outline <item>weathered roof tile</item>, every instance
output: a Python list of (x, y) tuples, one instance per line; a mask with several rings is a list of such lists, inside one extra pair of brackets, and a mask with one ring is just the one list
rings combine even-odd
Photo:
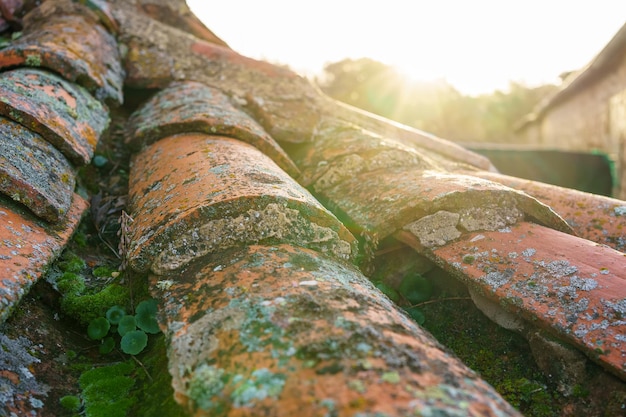
[(577, 235), (595, 242), (607, 245), (622, 252), (626, 251), (626, 202), (621, 200), (528, 180), (503, 175), (498, 173), (478, 172), (473, 174), (511, 187), (525, 192), (548, 205), (567, 221)]
[(0, 261), (0, 323), (7, 319), (12, 309), (38, 278), (47, 264), (59, 254), (78, 225), (82, 214), (87, 209), (87, 202), (78, 195), (74, 193), (71, 209), (61, 222), (53, 226), (37, 220), (29, 213), (0, 197)]
[(0, 117), (0, 191), (12, 199), (25, 205), (37, 215), (51, 222), (56, 222), (61, 220), (69, 210), (75, 183), (75, 170), (57, 149), (37, 134), (14, 122)]
[(201, 259), (191, 264), (181, 272), (150, 278), (154, 296), (162, 300), (166, 334), (170, 342), (169, 366), (177, 399), (195, 416), (239, 416), (262, 413), (273, 416), (366, 415), (449, 415), (514, 416), (520, 415), (474, 373), (439, 345), (432, 337), (396, 308), (355, 268), (309, 250), (288, 245), (254, 246), (218, 253), (209, 260)]
[(474, 221), (465, 221), (464, 226), (468, 228), (480, 228), (490, 224), (489, 229), (494, 230), (516, 222), (521, 216), (531, 216), (544, 224), (566, 231), (570, 231), (569, 225), (549, 208), (526, 194), (490, 181), (471, 176), (431, 170), (422, 170), (409, 167), (402, 169), (376, 170), (355, 175), (345, 174), (343, 181), (323, 191), (322, 196), (328, 199), (333, 206), (340, 209), (359, 227), (370, 233), (376, 234), (382, 239), (407, 224), (444, 209)]
[(120, 58), (115, 38), (98, 23), (98, 18), (87, 7), (69, 0), (48, 0), (25, 17), (23, 35), (8, 46), (0, 51), (0, 68), (8, 68), (18, 66), (30, 66), (47, 68), (60, 74), (69, 81), (78, 83), (94, 94), (100, 100), (118, 104), (122, 102), (122, 91), (124, 74), (120, 62)]
[(0, 113), (6, 117), (10, 118), (38, 133), (55, 146), (75, 164), (85, 164), (90, 161), (100, 136), (109, 124), (108, 110), (83, 88), (68, 82), (56, 75), (39, 69), (22, 68), (0, 73)]
[(130, 124), (129, 138), (127, 142), (136, 148), (140, 145), (148, 145), (164, 137), (178, 133), (195, 132), (201, 132), (214, 135), (229, 136), (243, 141), (256, 147), (276, 162), (283, 170), (292, 175), (298, 175), (298, 170), (290, 159), (274, 140), (249, 116), (234, 106), (230, 98), (220, 91), (197, 82), (179, 82), (172, 84), (155, 95), (133, 114)]
[(179, 268), (196, 257), (235, 246), (263, 241), (285, 241), (327, 252), (344, 259), (352, 259), (356, 254), (355, 240), (344, 226), (306, 191), (266, 156), (254, 147), (230, 138), (197, 134), (183, 134), (163, 139), (144, 150), (134, 160), (130, 181), (130, 207), (134, 222), (132, 228), (131, 266), (143, 271), (150, 267), (156, 274)]
[[(626, 312), (626, 255), (610, 248), (538, 225), (522, 221), (506, 230), (467, 233), (457, 240), (426, 251), (404, 232), (397, 236), (423, 253), (468, 284), (470, 288), (485, 296), (501, 307), (539, 328), (547, 328), (552, 334), (570, 342), (591, 358), (622, 379), (626, 379), (626, 323), (623, 319)], [(512, 326), (522, 326), (521, 321)]]

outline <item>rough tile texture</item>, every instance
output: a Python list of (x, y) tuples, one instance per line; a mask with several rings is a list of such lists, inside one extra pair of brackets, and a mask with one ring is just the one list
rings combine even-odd
[(498, 182), (525, 192), (529, 194), (550, 206), (565, 219), (579, 237), (607, 245), (622, 252), (626, 251), (626, 205), (625, 201), (532, 181), (507, 176), (495, 173), (477, 172), (476, 176)]
[(162, 300), (166, 334), (170, 341), (169, 362), (177, 398), (195, 416), (241, 416), (260, 415), (285, 416), (356, 415), (381, 416), (414, 415), (515, 416), (519, 414), (496, 394), (491, 387), (438, 344), (433, 338), (397, 309), (357, 269), (309, 250), (286, 245), (256, 246), (221, 253), (211, 258), (192, 263), (180, 273), (151, 277), (153, 294)]
[(52, 73), (36, 69), (23, 68), (0, 73), (0, 113), (37, 132), (56, 147), (73, 162), (77, 164), (85, 164), (90, 161), (99, 138), (109, 124), (108, 110), (84, 89), (68, 82)]
[(116, 19), (120, 24), (120, 40), (129, 47), (124, 63), (128, 73), (126, 81), (129, 86), (140, 87), (165, 87), (173, 80), (194, 80), (221, 89), (232, 97), (240, 97), (246, 100), (245, 107), (270, 135), (280, 143), (290, 144), (311, 142), (313, 134), (320, 121), (326, 118), (335, 119), (360, 126), (385, 137), (392, 137), (411, 147), (429, 150), (442, 156), (450, 162), (486, 169), (494, 168), (487, 159), (456, 144), (342, 104), (325, 96), (307, 80), (284, 68), (243, 56), (223, 46), (199, 40), (190, 36), (182, 36), (180, 32), (169, 26), (146, 18), (133, 12), (132, 6), (121, 0), (116, 0)]
[(49, 0), (28, 14), (24, 19), (24, 27), (22, 36), (0, 51), (0, 67), (29, 66), (47, 68), (60, 74), (67, 80), (78, 83), (94, 94), (100, 100), (115, 104), (121, 104), (124, 73), (120, 64), (120, 58), (115, 38), (102, 26), (98, 23), (98, 17), (85, 6), (68, 0)]
[(53, 146), (38, 135), (32, 132), (21, 125), (4, 118), (0, 117), (0, 191), (13, 200), (23, 204), (37, 215), (51, 222), (59, 222), (69, 210), (75, 184), (75, 171), (63, 155)]
[(130, 181), (130, 208), (133, 219), (130, 258), (131, 266), (140, 270), (151, 268), (154, 272), (161, 273), (181, 267), (196, 257), (238, 245), (277, 240), (318, 249), (343, 259), (353, 259), (356, 255), (356, 247), (354, 239), (343, 225), (306, 191), (256, 148), (234, 139), (200, 134), (176, 135), (159, 141), (140, 153), (134, 161)]
[[(624, 254), (604, 246), (531, 223), (523, 222), (511, 227), (507, 230), (466, 234), (459, 240), (433, 250), (432, 259), (467, 283), (479, 293), (492, 300), (503, 309), (525, 319), (535, 327), (549, 329), (551, 333), (579, 348), (588, 356), (621, 378), (626, 380), (626, 323), (623, 319), (626, 312), (626, 270), (624, 266)], [(513, 323), (513, 328), (521, 325)]]
[(87, 202), (74, 193), (71, 210), (61, 223), (51, 226), (35, 219), (32, 215), (4, 199), (0, 199), (0, 322), (6, 320), (12, 309), (20, 300), (30, 287), (39, 277), (43, 270), (60, 252), (78, 225), (82, 214), (87, 209)]
[(499, 184), (470, 176), (428, 170), (424, 171), (408, 167), (404, 169), (379, 170), (352, 175), (348, 171), (344, 175), (344, 179), (320, 194), (329, 201), (332, 207), (336, 207), (344, 213), (360, 228), (382, 239), (407, 224), (442, 210), (459, 213), (463, 220), (459, 225), (467, 230), (487, 229), (492, 230), (505, 227), (515, 222), (524, 216), (529, 216), (544, 224), (566, 231), (570, 230), (569, 226), (553, 211), (530, 196)]
[(232, 137), (253, 145), (275, 161), (287, 173), (294, 176), (298, 174), (298, 169), (276, 142), (249, 116), (234, 106), (230, 98), (220, 91), (196, 82), (186, 82), (173, 84), (156, 94), (134, 113), (130, 123), (128, 143), (135, 148), (151, 144), (159, 139), (178, 133), (197, 132)]

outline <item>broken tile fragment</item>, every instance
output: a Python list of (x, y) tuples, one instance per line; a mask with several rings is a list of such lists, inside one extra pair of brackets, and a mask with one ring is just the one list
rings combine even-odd
[(89, 163), (100, 136), (107, 127), (109, 122), (108, 110), (82, 87), (69, 83), (55, 74), (37, 69), (22, 68), (0, 73), (0, 114), (17, 122), (38, 133), (57, 148), (71, 161), (79, 165)]
[(469, 230), (480, 228), (494, 230), (514, 223), (524, 216), (528, 216), (543, 224), (565, 231), (570, 231), (569, 225), (548, 207), (528, 195), (496, 183), (471, 176), (431, 170), (420, 170), (413, 167), (402, 169), (378, 170), (355, 175), (320, 193), (322, 197), (346, 214), (356, 226), (370, 233), (375, 233), (381, 239), (406, 225), (427, 215), (433, 214), (441, 210), (460, 214), (462, 221), (459, 226)]
[(291, 175), (298, 175), (298, 169), (276, 142), (249, 116), (234, 106), (230, 98), (219, 90), (197, 82), (180, 82), (172, 84), (152, 97), (138, 110), (133, 115), (129, 123), (130, 129), (128, 143), (135, 148), (151, 144), (160, 139), (177, 133), (200, 132), (212, 135), (229, 136), (253, 145), (275, 161), (281, 168)]
[(78, 83), (94, 94), (97, 99), (119, 105), (123, 99), (122, 89), (124, 76), (116, 40), (105, 28), (98, 23), (98, 17), (84, 5), (68, 0), (45, 1), (25, 17), (22, 36), (0, 51), (0, 67), (5, 69), (18, 66), (40, 67), (54, 71), (69, 81)]
[(32, 284), (40, 277), (47, 265), (51, 263), (62, 250), (78, 225), (82, 214), (88, 208), (88, 203), (78, 195), (74, 194), (70, 211), (61, 222), (51, 225), (38, 220), (24, 209), (16, 205), (0, 195), (0, 262), (0, 307), (0, 322), (6, 320), (23, 295), (27, 293)]
[(622, 252), (626, 251), (626, 205), (625, 201), (534, 181), (517, 178), (490, 172), (478, 172), (473, 175), (500, 183), (525, 192), (548, 205), (562, 217), (564, 218), (578, 236), (595, 242), (604, 244)]
[(209, 258), (197, 259), (180, 272), (150, 277), (153, 296), (159, 300), (163, 328), (170, 345), (168, 350), (169, 366), (176, 399), (194, 416), (225, 416), (263, 413), (274, 416), (366, 415), (431, 415), (520, 416), (494, 390), (389, 301), (356, 268), (310, 250), (283, 244), (272, 246), (255, 245), (221, 252)]
[(602, 245), (535, 224), (521, 221), (506, 231), (492, 231), (466, 234), (461, 238), (429, 252), (415, 246), (407, 235), (398, 234), (399, 238), (414, 247), (466, 283), (469, 288), (489, 299), (511, 316), (523, 319), (534, 328), (547, 329), (553, 335), (575, 346), (589, 357), (620, 378), (626, 381), (626, 323), (623, 319), (626, 314), (626, 271), (624, 254)]
[(73, 194), (76, 173), (74, 169), (62, 154), (53, 146), (38, 135), (19, 124), (4, 118), (0, 116), (0, 191), (13, 200), (24, 205), (41, 218), (54, 223), (60, 221), (69, 210)]
[(345, 260), (352, 260), (356, 254), (356, 244), (353, 237), (341, 223), (304, 189), (259, 150), (243, 142), (230, 138), (200, 134), (181, 134), (160, 140), (139, 153), (132, 165), (130, 180), (129, 206), (133, 219), (131, 235), (130, 263), (133, 268), (144, 271), (150, 267), (157, 275), (180, 268), (196, 257), (225, 250), (230, 247), (259, 242), (287, 242), (313, 248)]

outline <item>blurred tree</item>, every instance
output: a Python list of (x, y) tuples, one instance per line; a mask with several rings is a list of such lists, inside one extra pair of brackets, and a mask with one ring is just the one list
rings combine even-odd
[(474, 96), (465, 96), (444, 80), (438, 80), (434, 82), (418, 82), (409, 80), (394, 68), (369, 58), (362, 58), (357, 60), (347, 59), (326, 65), (323, 76), (316, 80), (324, 92), (334, 98), (363, 109), (451, 140), (463, 142), (507, 142), (511, 140), (513, 127), (515, 123), (532, 110), (539, 100), (557, 89), (555, 85), (546, 85), (535, 88), (528, 88), (521, 84), (512, 82), (507, 92), (497, 91), (488, 95)]

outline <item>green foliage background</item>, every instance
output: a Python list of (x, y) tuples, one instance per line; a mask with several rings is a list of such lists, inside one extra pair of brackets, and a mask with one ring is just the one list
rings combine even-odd
[(556, 91), (558, 87), (554, 85), (547, 85), (531, 88), (515, 82), (511, 82), (507, 91), (496, 91), (491, 94), (472, 96), (463, 95), (445, 80), (439, 80), (435, 82), (417, 82), (411, 80), (390, 66), (368, 58), (346, 59), (326, 65), (324, 75), (315, 80), (324, 92), (335, 99), (450, 140), (462, 142), (480, 142), (505, 143), (513, 141), (513, 127), (538, 104), (541, 99)]

